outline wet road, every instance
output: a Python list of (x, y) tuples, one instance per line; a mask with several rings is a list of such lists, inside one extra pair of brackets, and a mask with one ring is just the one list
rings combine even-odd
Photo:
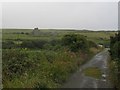
[[(62, 88), (112, 88), (112, 86), (109, 82), (109, 80), (107, 80), (108, 72), (107, 61), (109, 57), (108, 49), (105, 49), (105, 50), (101, 52), (96, 55), (87, 63), (80, 67), (80, 69), (74, 74), (70, 77), (68, 81), (64, 84)], [(106, 76), (106, 78), (96, 79), (91, 77), (85, 76), (83, 72), (82, 73), (83, 69), (91, 67), (98, 67), (100, 70), (101, 68), (101, 70), (103, 74), (102, 76)]]

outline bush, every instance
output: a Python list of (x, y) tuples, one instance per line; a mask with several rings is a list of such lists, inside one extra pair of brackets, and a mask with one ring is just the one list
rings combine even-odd
[(48, 43), (51, 44), (52, 46), (61, 45), (61, 40), (53, 39), (55, 40), (52, 40)]
[(92, 41), (88, 41), (89, 45), (90, 48), (94, 47), (97, 48), (97, 44)]
[(36, 48), (37, 50), (37, 48), (42, 49), (47, 42), (48, 41), (42, 40), (35, 40), (33, 41), (23, 41), (21, 45), (22, 48), (28, 48), (32, 49)]
[(80, 50), (82, 50), (87, 51), (88, 49), (88, 42), (85, 38), (85, 37), (78, 34), (67, 34), (69, 35), (65, 35), (62, 39), (63, 45), (68, 46), (71, 51), (76, 52)]
[(16, 46), (13, 41), (4, 41), (6, 42), (2, 42), (2, 48), (5, 49), (10, 49), (16, 47)]
[(22, 74), (28, 69), (31, 67), (31, 64), (28, 58), (28, 55), (26, 53), (19, 50), (16, 50), (13, 49), (9, 50), (3, 50), (2, 58), (3, 60), (3, 78), (4, 76), (3, 80), (5, 78), (9, 78), (10, 80), (14, 77), (16, 76), (20, 76)]
[(120, 41), (119, 41), (117, 42), (113, 45), (113, 46), (111, 50), (112, 54), (112, 57), (115, 58), (119, 58), (120, 60), (120, 54), (119, 56), (120, 52)]
[(48, 52), (44, 52), (44, 54), (47, 60), (51, 63), (54, 61), (57, 54), (53, 51), (46, 51)]
[(21, 48), (34, 48), (34, 43), (33, 45), (32, 41), (23, 41), (21, 45)]
[[(114, 84), (116, 88), (120, 89), (120, 85), (119, 87), (120, 83), (120, 77), (119, 79), (120, 73), (120, 69), (119, 71), (120, 65), (120, 54), (119, 56), (120, 52), (120, 33), (119, 31), (117, 35), (116, 33), (114, 37), (110, 37), (110, 52), (113, 62), (117, 64), (114, 66), (112, 66), (112, 69), (115, 70), (110, 72), (115, 73), (115, 74), (111, 76), (114, 78), (116, 78), (112, 81), (116, 81), (112, 83)], [(117, 69), (113, 69), (116, 68), (117, 67)], [(117, 81), (116, 79), (117, 78)]]
[(24, 34), (24, 32), (21, 32), (21, 34)]
[(40, 48), (42, 49), (43, 47), (47, 42), (48, 41), (42, 40), (37, 40), (39, 41), (35, 40), (37, 41), (33, 41), (33, 45), (34, 43), (35, 47)]

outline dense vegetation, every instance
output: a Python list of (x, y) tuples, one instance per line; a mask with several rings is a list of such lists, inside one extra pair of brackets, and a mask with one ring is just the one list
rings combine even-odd
[(59, 30), (40, 30), (40, 32), (35, 35), (30, 32), (34, 32), (33, 31), (28, 29), (28, 30), (24, 29), (24, 30), (20, 29), (16, 30), (3, 30), (3, 37), (2, 44), (3, 52), (2, 56), (3, 60), (3, 87), (6, 88), (54, 88), (59, 87), (68, 79), (71, 74), (77, 70), (80, 66), (81, 65), (88, 61), (93, 55), (100, 51), (100, 48), (98, 48), (98, 44), (109, 45), (109, 36), (111, 36), (116, 32), (99, 32), (87, 31), (67, 30), (63, 30), (65, 31)]
[(111, 79), (115, 87), (119, 89), (120, 90), (120, 54), (119, 56), (120, 52), (120, 32), (117, 33), (119, 34), (115, 34), (115, 36), (110, 38), (111, 42), (110, 40), (110, 49), (111, 59), (112, 59), (110, 63), (111, 73)]
[[(54, 88), (59, 87), (67, 80), (70, 75), (78, 69), (80, 65), (86, 62), (95, 54), (100, 50), (97, 46), (97, 44), (92, 41), (86, 39), (86, 37), (82, 35), (78, 34), (64, 34), (66, 35), (62, 35), (61, 38), (54, 38), (53, 40), (53, 37), (49, 39), (44, 39), (40, 37), (38, 37), (37, 35), (37, 39), (25, 38), (23, 40), (22, 36), (17, 37), (13, 40), (14, 39), (8, 38), (10, 39), (3, 39), (3, 44), (2, 42), (3, 48), (3, 52), (2, 56), (3, 60), (3, 87), (6, 88)], [(25, 34), (26, 35), (30, 37), (32, 35), (28, 33), (27, 34), (25, 32)], [(20, 33), (20, 35), (22, 34), (23, 35), (24, 33)], [(49, 35), (44, 33), (44, 35)], [(36, 36), (33, 36), (33, 38), (36, 37)], [(8, 33), (7, 33), (8, 35), (10, 34)], [(4, 38), (4, 33), (3, 36)]]
[(64, 45), (68, 46), (70, 50), (75, 52), (79, 50), (82, 50), (87, 51), (88, 49), (88, 43), (84, 36), (72, 34), (70, 35), (65, 35), (62, 40)]

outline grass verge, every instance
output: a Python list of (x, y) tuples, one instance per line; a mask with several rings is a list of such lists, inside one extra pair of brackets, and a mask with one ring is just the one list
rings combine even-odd
[(98, 79), (100, 79), (102, 75), (102, 74), (101, 70), (97, 67), (91, 67), (84, 69), (84, 71), (83, 71), (86, 76), (92, 77)]

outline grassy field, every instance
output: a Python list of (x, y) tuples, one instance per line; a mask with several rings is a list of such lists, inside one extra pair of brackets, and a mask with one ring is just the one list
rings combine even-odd
[[(3, 29), (2, 32), (2, 42), (3, 48), (2, 52), (3, 68), (3, 87), (8, 88), (56, 88), (61, 86), (69, 77), (72, 74), (83, 64), (90, 60), (92, 56), (104, 49), (99, 47), (96, 45), (100, 43), (105, 44), (109, 44), (109, 37), (113, 35), (114, 35), (115, 32), (99, 32), (87, 31), (67, 30), (51, 30), (53, 29), (48, 30), (44, 29), (36, 32), (38, 33), (34, 34), (32, 29)], [(97, 68), (93, 68), (85, 71), (86, 75), (91, 75), (97, 78), (99, 77), (100, 72)], [(90, 73), (93, 73), (95, 72), (97, 73), (93, 75)], [(95, 71), (93, 72), (90, 71)]]
[[(103, 31), (86, 31), (70, 30), (55, 30), (49, 29), (51, 30), (45, 29), (44, 30), (42, 29), (40, 30), (41, 34), (37, 36), (32, 35), (31, 32), (32, 34), (32, 29), (4, 29), (2, 30), (3, 36), (3, 40), (7, 40), (11, 39), (15, 40), (13, 39), (20, 39), (18, 38), (22, 39), (29, 40), (33, 39), (31, 40), (38, 39), (44, 39), (49, 40), (54, 38), (59, 39), (66, 34), (73, 33), (75, 33), (86, 36), (87, 39), (95, 42), (98, 44), (99, 43), (109, 43), (110, 37), (111, 36), (112, 36), (117, 32)], [(25, 34), (19, 34), (23, 32), (24, 33), (29, 33), (29, 35)]]

